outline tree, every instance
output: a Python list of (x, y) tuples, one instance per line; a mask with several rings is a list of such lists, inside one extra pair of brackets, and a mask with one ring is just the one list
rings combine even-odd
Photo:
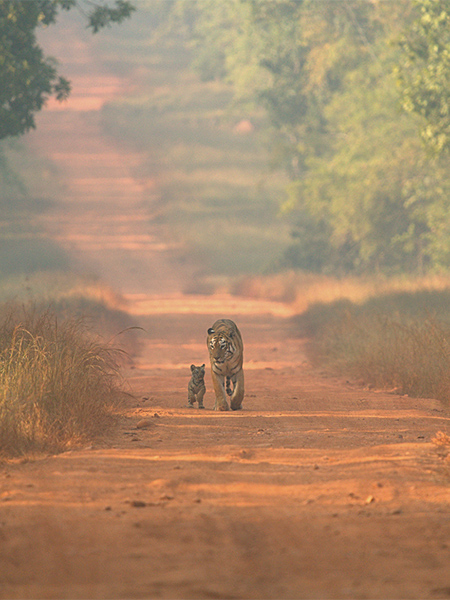
[[(341, 62), (347, 64), (338, 88), (331, 96), (324, 110), (327, 125), (326, 140), (327, 152), (307, 156), (305, 175), (292, 183), (290, 189), (290, 206), (301, 215), (306, 211), (318, 223), (315, 230), (320, 237), (320, 224), (326, 222), (329, 228), (330, 259), (325, 269), (339, 272), (350, 270), (360, 272), (383, 271), (388, 273), (405, 271), (422, 273), (430, 269), (448, 268), (450, 255), (450, 227), (449, 162), (446, 156), (432, 158), (426, 155), (417, 135), (417, 116), (400, 110), (400, 100), (396, 87), (396, 67), (401, 59), (401, 51), (394, 41), (398, 39), (400, 30), (409, 31), (413, 14), (404, 13), (394, 19), (391, 3), (385, 8), (381, 2), (372, 17), (378, 25), (369, 29), (378, 33), (372, 38), (361, 32), (371, 47), (357, 59), (345, 60), (355, 52), (347, 41), (344, 53), (340, 52)], [(297, 237), (298, 247), (307, 238)]]
[(398, 72), (401, 86), (403, 107), (409, 112), (416, 113), (422, 117), (421, 134), (428, 148), (435, 154), (450, 152), (450, 0), (415, 0), (417, 14), (411, 28), (404, 33), (401, 39), (401, 46), (403, 50), (403, 56), (398, 68)]
[[(64, 100), (70, 94), (70, 83), (63, 77), (59, 76), (53, 60), (44, 56), (43, 52), (36, 40), (36, 29), (40, 26), (49, 25), (55, 22), (60, 10), (69, 10), (82, 4), (80, 0), (34, 0), (30, 1), (0, 0), (0, 139), (20, 135), (35, 127), (35, 113), (41, 110), (47, 99), (53, 95), (59, 100)], [(87, 12), (88, 27), (95, 33), (100, 29), (114, 23), (119, 23), (130, 16), (134, 8), (130, 2), (123, 0), (116, 0), (114, 6), (91, 4), (91, 10)]]
[[(448, 266), (450, 257), (450, 198), (449, 161), (443, 150), (450, 149), (450, 0), (397, 0), (394, 4), (369, 0), (229, 0), (178, 0), (177, 6), (188, 6), (188, 28), (194, 41), (195, 64), (206, 77), (225, 77), (232, 85), (237, 99), (250, 100), (265, 108), (270, 121), (272, 153), (291, 178), (284, 210), (292, 222), (294, 243), (287, 253), (284, 261), (291, 266), (328, 272), (417, 271)], [(425, 154), (416, 131), (419, 118), (424, 119), (423, 135), (437, 151), (434, 160)], [(402, 78), (402, 98), (396, 85), (400, 72)]]

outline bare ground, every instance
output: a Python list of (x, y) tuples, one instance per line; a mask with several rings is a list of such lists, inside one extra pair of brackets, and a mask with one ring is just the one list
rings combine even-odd
[[(63, 111), (50, 106), (29, 142), (48, 154), (66, 174), (67, 196), (59, 211), (42, 220), (48, 234), (60, 240), (81, 264), (91, 265), (127, 295), (130, 311), (147, 331), (141, 357), (125, 374), (132, 396), (121, 414), (118, 428), (87, 448), (0, 466), (0, 598), (450, 598), (450, 463), (432, 440), (438, 430), (449, 431), (450, 417), (439, 403), (370, 390), (317, 371), (308, 362), (302, 342), (291, 329), (288, 306), (221, 296), (183, 296), (183, 274), (174, 271), (170, 247), (142, 207), (142, 197), (152, 184), (133, 179), (133, 163), (140, 157), (117, 147), (100, 133), (96, 111), (106, 97), (85, 91), (88, 105), (79, 97)], [(244, 337), (246, 393), (242, 412), (217, 413), (211, 410), (214, 403), (209, 375), (204, 411), (186, 408), (190, 364), (207, 362), (206, 330), (219, 315), (234, 318)], [(86, 90), (112, 90), (95, 74), (86, 84)], [(88, 48), (82, 45), (75, 54), (82, 57)]]
[[(438, 430), (448, 430), (449, 420), (438, 403), (367, 390), (316, 372), (305, 358), (301, 342), (290, 336), (289, 320), (266, 312), (237, 314), (223, 297), (224, 313), (238, 321), (246, 346), (246, 396), (242, 412), (214, 413), (212, 386), (207, 377), (206, 411), (186, 408), (190, 362), (206, 361), (205, 329), (213, 322), (207, 298), (199, 298), (190, 312), (149, 314), (142, 318), (149, 330), (147, 347), (135, 369), (126, 375), (136, 399), (131, 398), (115, 433), (86, 448), (2, 468), (0, 475), (0, 598), (450, 598), (450, 544), (449, 495), (450, 465), (430, 440)], [(190, 299), (178, 298), (179, 309), (184, 310)], [(172, 295), (169, 309), (175, 312), (177, 303)]]

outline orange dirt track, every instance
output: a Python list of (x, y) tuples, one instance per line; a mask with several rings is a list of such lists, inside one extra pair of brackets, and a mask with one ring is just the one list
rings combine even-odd
[[(141, 196), (153, 183), (133, 179), (133, 165), (140, 157), (104, 138), (98, 123), (98, 110), (109, 96), (120, 92), (120, 82), (102, 80), (99, 72), (84, 80), (86, 103), (78, 96), (62, 110), (51, 105), (39, 118), (38, 130), (29, 137), (30, 143), (53, 159), (66, 178), (66, 203), (41, 223), (81, 264), (92, 265), (127, 297), (130, 311), (147, 332), (141, 357), (125, 374), (133, 394), (114, 433), (90, 446), (36, 460), (0, 466), (0, 598), (174, 598), (280, 598), (418, 598), (450, 598), (450, 464), (431, 441), (437, 431), (449, 431), (450, 417), (439, 403), (368, 390), (317, 371), (307, 361), (303, 341), (296, 339), (290, 327), (290, 308), (281, 304), (221, 296), (182, 295), (183, 273), (174, 270), (170, 245), (142, 211)], [(211, 381), (208, 373), (204, 411), (186, 408), (190, 363), (207, 363), (206, 330), (218, 316), (235, 319), (244, 337), (246, 392), (242, 412), (214, 413)], [(89, 60), (88, 47), (80, 43), (75, 55)]]

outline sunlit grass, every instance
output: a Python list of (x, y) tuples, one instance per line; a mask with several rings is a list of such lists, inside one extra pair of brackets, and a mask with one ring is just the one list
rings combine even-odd
[(342, 375), (349, 376), (376, 387), (394, 389), (403, 394), (421, 397), (434, 397), (446, 403), (450, 401), (450, 275), (430, 275), (425, 277), (367, 278), (347, 277), (340, 279), (292, 271), (268, 276), (242, 277), (230, 290), (239, 295), (289, 303), (298, 314), (293, 323), (293, 329), (298, 335), (310, 338), (311, 357), (317, 362)]
[(338, 373), (351, 376), (376, 387), (393, 389), (401, 393), (416, 397), (434, 397), (446, 403), (450, 401), (450, 287), (445, 290), (422, 290), (394, 293), (373, 297), (364, 303), (356, 304), (346, 300), (314, 304), (295, 319), (298, 333), (311, 337), (314, 358)]
[(119, 374), (120, 352), (92, 337), (82, 320), (72, 319), (61, 321), (50, 311), (38, 313), (28, 310), (3, 306), (0, 312), (0, 455), (4, 457), (17, 456), (32, 452), (59, 451), (105, 433), (114, 421), (114, 411), (122, 397)]
[(78, 274), (68, 271), (38, 271), (30, 274), (20, 274), (0, 279), (0, 303), (13, 303), (30, 307), (37, 311), (43, 311), (49, 307), (59, 319), (82, 318), (85, 324), (106, 340), (114, 339), (117, 344), (131, 356), (139, 351), (139, 335), (135, 329), (136, 323), (132, 317), (127, 313), (127, 307), (124, 298), (98, 277)]
[(43, 303), (47, 304), (51, 302), (56, 303), (75, 301), (82, 298), (86, 300), (90, 300), (104, 304), (106, 308), (117, 310), (124, 307), (124, 300), (108, 285), (101, 281), (98, 277), (78, 274), (68, 271), (38, 271), (28, 274), (17, 274), (0, 280), (0, 302), (14, 300), (22, 302), (30, 301)]
[(412, 293), (422, 291), (434, 291), (445, 290), (450, 287), (450, 275), (441, 274), (422, 276), (408, 276), (386, 277), (382, 276), (358, 277), (347, 276), (341, 278), (307, 273), (292, 270), (269, 275), (244, 276), (233, 283), (231, 290), (235, 294), (249, 297), (266, 299), (290, 303), (298, 313), (302, 313), (315, 303), (330, 303), (340, 300), (349, 300), (356, 304), (360, 304), (370, 299), (391, 293), (402, 292)]

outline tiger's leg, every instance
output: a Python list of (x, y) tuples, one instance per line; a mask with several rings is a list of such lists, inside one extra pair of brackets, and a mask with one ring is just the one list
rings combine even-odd
[(241, 409), (244, 396), (244, 374), (242, 368), (233, 378), (234, 388), (233, 393), (231, 397), (231, 410), (237, 410)]
[(215, 403), (214, 410), (227, 411), (229, 410), (225, 389), (225, 382), (224, 378), (216, 375), (212, 369), (211, 371), (211, 375), (216, 398)]
[(199, 409), (204, 409), (203, 400), (203, 399), (206, 389), (205, 387), (204, 387), (200, 389), (196, 396), (197, 396), (198, 406)]
[(194, 403), (196, 400), (194, 392), (190, 390), (188, 390), (188, 406), (189, 408), (193, 408), (194, 407)]

